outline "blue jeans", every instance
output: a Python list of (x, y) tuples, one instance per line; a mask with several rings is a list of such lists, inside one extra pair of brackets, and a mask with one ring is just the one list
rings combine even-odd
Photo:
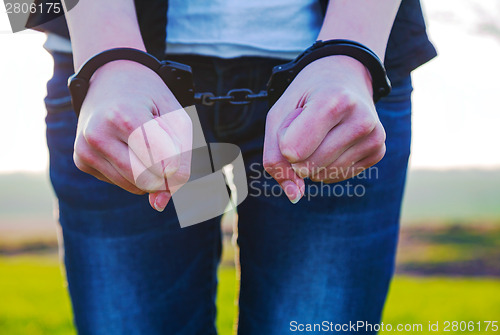
[[(250, 196), (239, 206), (238, 243), (240, 250), (241, 284), (239, 299), (239, 334), (289, 334), (298, 324), (330, 322), (336, 324), (363, 321), (374, 324), (379, 322), (393, 270), (399, 223), (400, 209), (410, 148), (412, 82), (409, 78), (395, 84), (392, 93), (377, 104), (378, 113), (387, 133), (387, 152), (383, 160), (362, 177), (330, 185), (306, 182), (306, 197), (294, 206), (262, 170), (262, 152), (265, 118), (268, 108), (264, 101), (245, 106), (217, 105), (211, 107), (197, 106), (207, 142), (231, 142), (241, 147), (247, 170)], [(50, 176), (59, 201), (59, 218), (63, 233), (65, 264), (76, 326), (80, 334), (204, 334), (215, 334), (215, 298), (217, 286), (216, 272), (221, 253), (221, 232), (219, 219), (214, 219), (186, 228), (180, 228), (171, 203), (162, 214), (151, 209), (146, 196), (133, 195), (81, 172), (74, 166), (72, 155), (77, 120), (71, 108), (66, 82), (73, 69), (70, 55), (54, 53), (55, 64), (54, 77), (48, 82), (47, 111), (47, 139), (50, 152)], [(244, 58), (229, 60), (195, 56), (177, 56), (171, 58), (192, 65), (198, 91), (226, 92), (232, 88), (247, 87), (256, 92), (264, 88), (272, 67), (283, 61), (260, 58)]]

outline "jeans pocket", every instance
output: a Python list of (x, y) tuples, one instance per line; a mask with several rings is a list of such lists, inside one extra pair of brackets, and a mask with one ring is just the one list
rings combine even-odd
[(47, 95), (44, 100), (48, 115), (52, 115), (72, 111), (71, 96), (67, 85), (69, 77), (74, 73), (73, 66), (72, 55), (67, 53), (51, 52), (54, 62), (54, 71), (52, 77), (47, 84)]
[(411, 78), (409, 75), (408, 77), (397, 82), (393, 83), (391, 93), (387, 96), (383, 98), (376, 104), (376, 108), (379, 115), (379, 117), (383, 118), (383, 116), (395, 117), (402, 116), (410, 116), (411, 112), (411, 95), (413, 90)]
[(408, 77), (398, 82), (394, 83), (392, 91), (389, 96), (383, 98), (376, 104), (377, 112), (386, 132), (386, 154), (382, 162), (381, 168), (385, 164), (387, 170), (393, 169), (394, 166), (398, 166), (402, 169), (407, 163), (408, 157), (410, 153), (411, 133), (411, 125), (412, 105), (411, 101), (412, 85), (410, 75)]
[(380, 102), (396, 102), (407, 101), (410, 99), (413, 88), (412, 84), (411, 75), (405, 78), (396, 82), (392, 83), (391, 93), (387, 96), (381, 99)]
[(46, 119), (45, 119), (47, 128), (46, 131), (49, 150), (57, 148), (60, 149), (65, 148), (65, 150), (72, 150), (76, 132), (77, 120), (71, 104), (71, 98), (70, 95), (56, 98), (52, 98), (48, 96), (44, 99), (47, 112)]
[(72, 108), (71, 101), (71, 97), (69, 95), (61, 97), (52, 98), (48, 95), (45, 99), (45, 105), (47, 110), (47, 114), (45, 119), (46, 125), (46, 136), (50, 157), (50, 164), (51, 172), (58, 169), (58, 173), (62, 173), (62, 170), (73, 169), (74, 165), (72, 160), (74, 143), (76, 134), (77, 118)]

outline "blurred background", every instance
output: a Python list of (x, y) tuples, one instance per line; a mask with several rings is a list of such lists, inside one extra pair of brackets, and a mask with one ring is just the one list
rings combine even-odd
[[(383, 319), (386, 323), (424, 323), (424, 335), (428, 321), (500, 321), (500, 108), (498, 104), (500, 95), (500, 0), (423, 0), (430, 36), (440, 56), (413, 73), (414, 87), (413, 142), (411, 163), (403, 209), (402, 226), (395, 279), (392, 284)], [(50, 56), (43, 50), (44, 34), (28, 31), (12, 34), (4, 8), (0, 6), (0, 165), (0, 334), (74, 334), (71, 322), (71, 310), (57, 251), (57, 223), (53, 214), (54, 196), (48, 180), (43, 99), (52, 66)], [(235, 313), (234, 294), (236, 286), (232, 247), (227, 236), (220, 275), (218, 327), (221, 334), (230, 334)], [(469, 334), (491, 333), (483, 330), (467, 332)]]

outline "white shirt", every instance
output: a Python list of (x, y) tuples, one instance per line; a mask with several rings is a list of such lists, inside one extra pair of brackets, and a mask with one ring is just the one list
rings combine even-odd
[(257, 56), (293, 59), (301, 52), (312, 44), (317, 38), (323, 19), (318, 0), (169, 0), (167, 32), (167, 53), (176, 54), (194, 54), (227, 58), (232, 58), (242, 56)]
[[(167, 54), (193, 54), (226, 58), (233, 58), (243, 56), (254, 56), (293, 59), (316, 40), (323, 20), (318, 0), (170, 0), (168, 11), (167, 36)], [(71, 52), (71, 45), (69, 40), (50, 33), (44, 46), (49, 50), (64, 52)]]

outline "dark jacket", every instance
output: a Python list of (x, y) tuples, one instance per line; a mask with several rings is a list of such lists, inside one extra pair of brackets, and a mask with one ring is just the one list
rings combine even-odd
[[(406, 77), (413, 70), (436, 56), (436, 51), (427, 36), (425, 23), (421, 7), (420, 0), (403, 0), (396, 17), (389, 39), (386, 52), (385, 63), (390, 80), (394, 82)], [(164, 58), (165, 47), (168, 0), (135, 0), (137, 14), (142, 36), (148, 51), (160, 59)], [(50, 15), (32, 15), (28, 21), (27, 27), (60, 35), (65, 37), (69, 36), (64, 16), (55, 17)], [(324, 13), (329, 0), (319, 0)]]

